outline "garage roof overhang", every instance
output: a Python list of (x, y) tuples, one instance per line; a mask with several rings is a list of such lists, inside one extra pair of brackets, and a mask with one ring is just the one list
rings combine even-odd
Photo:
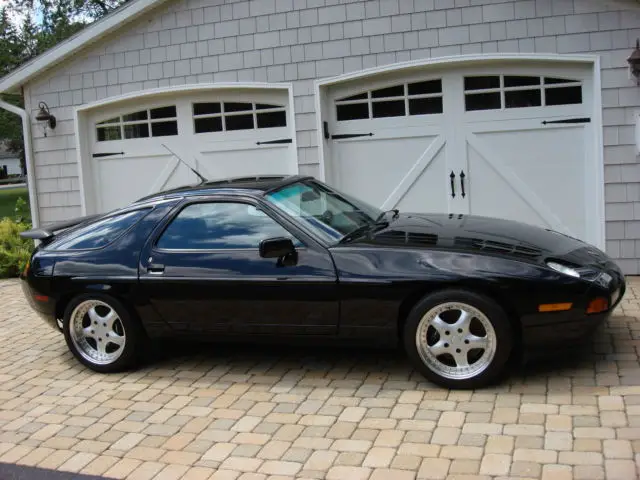
[(114, 32), (167, 0), (131, 0), (99, 20), (93, 23), (66, 40), (23, 65), (11, 73), (0, 79), (0, 93), (17, 93), (22, 85), (49, 70), (75, 54)]

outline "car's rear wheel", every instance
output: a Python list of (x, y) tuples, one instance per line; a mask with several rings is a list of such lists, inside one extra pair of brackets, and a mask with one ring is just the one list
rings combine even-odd
[(108, 373), (121, 371), (134, 365), (138, 356), (139, 346), (143, 338), (142, 331), (139, 324), (119, 301), (106, 295), (91, 294), (78, 297), (70, 302), (66, 309), (63, 321), (63, 330), (66, 342), (70, 350), (79, 361), (92, 370), (103, 373)]
[(414, 307), (406, 321), (403, 332), (405, 349), (415, 365), (428, 379), (437, 384), (449, 388), (480, 388), (495, 382), (503, 374), (513, 346), (513, 335), (511, 325), (503, 309), (491, 299), (486, 296), (463, 290), (443, 290), (427, 296)]

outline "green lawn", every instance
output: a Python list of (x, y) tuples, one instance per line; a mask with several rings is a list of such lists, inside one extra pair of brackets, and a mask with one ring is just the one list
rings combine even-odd
[(17, 199), (21, 197), (29, 204), (28, 192), (26, 187), (16, 188), (0, 189), (0, 218), (7, 217), (13, 218), (15, 214), (15, 207)]

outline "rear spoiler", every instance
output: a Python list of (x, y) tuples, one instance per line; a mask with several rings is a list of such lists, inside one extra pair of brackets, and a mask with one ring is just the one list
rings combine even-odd
[(45, 242), (55, 236), (56, 232), (58, 232), (73, 227), (96, 218), (100, 216), (100, 214), (95, 214), (59, 222), (53, 223), (37, 228), (26, 231), (20, 233), (20, 236), (24, 238), (43, 241)]

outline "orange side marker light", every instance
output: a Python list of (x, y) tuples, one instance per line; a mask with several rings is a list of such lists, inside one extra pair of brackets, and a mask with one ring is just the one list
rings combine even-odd
[(546, 312), (565, 311), (570, 310), (572, 306), (572, 302), (566, 302), (563, 303), (540, 304), (538, 308), (538, 312)]
[(587, 308), (586, 313), (590, 314), (599, 313), (605, 311), (609, 308), (609, 304), (608, 299), (603, 297), (599, 297), (590, 301)]

